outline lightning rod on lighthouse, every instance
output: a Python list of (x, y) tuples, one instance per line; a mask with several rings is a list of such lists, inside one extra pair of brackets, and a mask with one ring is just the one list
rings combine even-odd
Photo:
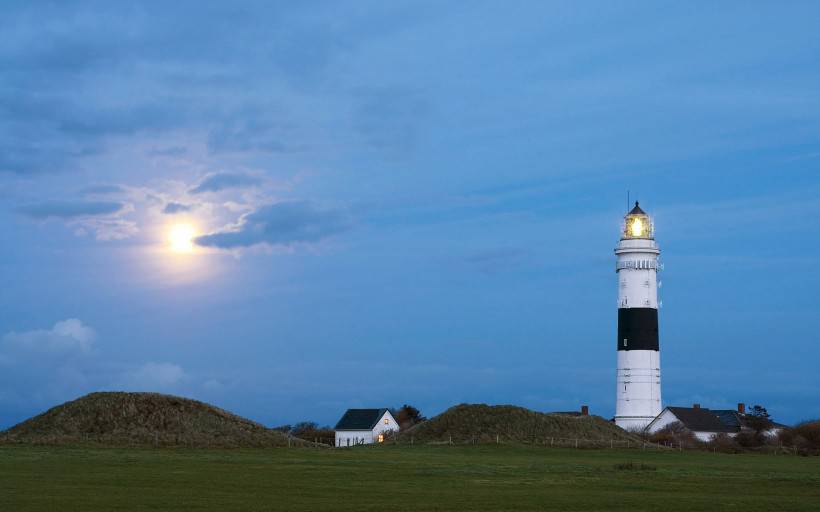
[(660, 251), (654, 237), (654, 228), (652, 220), (640, 207), (637, 200), (633, 209), (626, 214), (620, 240), (615, 249), (617, 259), (616, 268), (619, 284), (618, 305), (617, 382), (615, 423), (625, 429), (642, 429), (661, 412), (660, 361), (659, 355), (657, 273), (659, 269), (658, 259)]

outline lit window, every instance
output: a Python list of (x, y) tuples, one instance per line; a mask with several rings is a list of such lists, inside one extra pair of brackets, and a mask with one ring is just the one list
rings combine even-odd
[(384, 441), (384, 436), (383, 434), (379, 434), (378, 437), (378, 442), (381, 443)]
[(386, 416), (384, 419), (384, 423), (385, 425), (389, 424), (389, 420)]

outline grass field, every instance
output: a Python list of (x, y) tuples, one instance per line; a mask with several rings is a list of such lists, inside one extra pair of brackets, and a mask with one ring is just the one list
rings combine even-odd
[(583, 450), (489, 445), (485, 446), (375, 446), (350, 449), (180, 450), (73, 448), (0, 446), (0, 510), (19, 512), (35, 510), (76, 511), (167, 510), (261, 511), (266, 510), (311, 511), (390, 511), (457, 510), (463, 511), (528, 510), (737, 510), (748, 511), (820, 510), (820, 457), (756, 455), (727, 455), (698, 452), (619, 450)]

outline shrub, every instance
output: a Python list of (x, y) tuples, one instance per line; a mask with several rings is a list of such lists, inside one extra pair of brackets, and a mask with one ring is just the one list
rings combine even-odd
[(314, 441), (325, 444), (333, 445), (335, 441), (335, 431), (328, 426), (319, 427), (315, 422), (306, 422), (297, 423), (290, 431), (290, 434), (295, 437), (304, 440), (313, 442)]
[(656, 471), (657, 467), (656, 466), (644, 463), (635, 463), (630, 461), (630, 462), (615, 464), (613, 468), (617, 471)]
[(705, 445), (708, 449), (724, 453), (739, 453), (743, 451), (741, 447), (732, 437), (725, 434), (717, 434)]
[(427, 420), (418, 409), (405, 403), (402, 407), (397, 410), (391, 411), (391, 412), (398, 423), (401, 430), (405, 430), (419, 423), (421, 423)]
[(820, 420), (815, 420), (813, 421), (808, 421), (801, 423), (793, 429), (796, 433), (796, 434), (804, 438), (809, 447), (820, 450)]
[(673, 422), (662, 429), (650, 435), (648, 439), (650, 442), (671, 445), (681, 445), (685, 447), (690, 447), (698, 445), (698, 441), (694, 434), (690, 431), (680, 422)]
[(737, 434), (734, 439), (736, 444), (744, 448), (755, 448), (760, 447), (766, 444), (767, 438), (761, 431), (744, 431)]
[(806, 455), (820, 455), (820, 420), (804, 421), (793, 428), (785, 428), (778, 434), (778, 441), (785, 447), (795, 449), (798, 453)]

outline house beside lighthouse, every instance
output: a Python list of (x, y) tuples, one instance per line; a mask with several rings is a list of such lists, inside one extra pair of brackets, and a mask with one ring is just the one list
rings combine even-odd
[(658, 259), (660, 251), (654, 237), (654, 228), (652, 220), (640, 207), (636, 200), (634, 208), (626, 214), (620, 240), (615, 249), (618, 283), (617, 372), (616, 406), (615, 423), (622, 428), (630, 430), (644, 429), (661, 411), (660, 360), (659, 351), (657, 273), (659, 269)]

